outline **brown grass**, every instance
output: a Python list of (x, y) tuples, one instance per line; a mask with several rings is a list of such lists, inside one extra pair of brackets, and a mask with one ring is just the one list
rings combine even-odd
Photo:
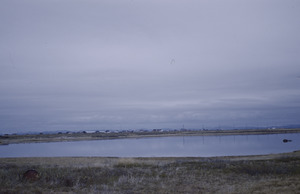
[[(0, 193), (112, 193), (300, 193), (300, 161), (299, 152), (281, 155), (277, 155), (271, 159), (263, 160), (257, 156), (251, 157), (241, 160), (237, 160), (238, 157), (198, 158), (99, 158), (95, 157), (87, 158), (4, 158), (0, 159)], [(30, 181), (22, 179), (22, 174), (30, 169), (36, 169), (39, 173), (39, 179), (35, 181)]]

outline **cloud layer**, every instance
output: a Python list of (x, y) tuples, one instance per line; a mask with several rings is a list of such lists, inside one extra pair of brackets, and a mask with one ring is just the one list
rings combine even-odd
[(251, 125), (258, 126), (289, 124), (299, 124), (300, 106), (300, 2), (291, 0), (231, 1), (214, 0), (162, 1), (111, 0), (107, 1), (81, 0), (46, 1), (30, 0), (25, 1), (3, 0), (0, 4), (0, 91), (0, 132), (22, 131), (97, 129), (180, 128), (184, 123), (187, 128), (215, 127), (225, 125), (235, 127)]

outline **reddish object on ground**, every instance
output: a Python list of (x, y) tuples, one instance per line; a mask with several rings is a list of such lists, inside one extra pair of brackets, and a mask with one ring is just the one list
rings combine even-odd
[(39, 173), (35, 170), (27, 170), (23, 175), (23, 179), (34, 181), (38, 179), (39, 177)]

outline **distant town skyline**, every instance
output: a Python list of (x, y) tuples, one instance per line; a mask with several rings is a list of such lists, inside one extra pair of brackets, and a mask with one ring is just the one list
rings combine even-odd
[(235, 0), (192, 0), (182, 1), (176, 0), (152, 1), (122, 0), (84, 0), (36, 1), (1, 0), (0, 6), (0, 133), (16, 133), (30, 131), (84, 130), (105, 129), (148, 129), (163, 128), (178, 129), (183, 125), (190, 129), (215, 128), (219, 126), (238, 127), (256, 126), (261, 127), (300, 124), (300, 1), (288, 0), (247, 0), (243, 1)]

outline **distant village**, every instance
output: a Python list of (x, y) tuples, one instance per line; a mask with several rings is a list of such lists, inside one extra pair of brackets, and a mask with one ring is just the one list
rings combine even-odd
[[(154, 129), (150, 130), (146, 129), (132, 130), (86, 130), (73, 132), (71, 131), (62, 132), (58, 132), (58, 134), (64, 134), (62, 133), (68, 134), (72, 134), (81, 133), (85, 134), (100, 133), (143, 133), (160, 132), (170, 132), (187, 131), (194, 131), (196, 130), (181, 128), (183, 129)], [(204, 130), (209, 130), (207, 129), (201, 129)]]
[(11, 135), (17, 135), (36, 134), (41, 134), (39, 135), (48, 134), (107, 134), (111, 133), (116, 134), (120, 134), (127, 133), (125, 134), (132, 133), (166, 133), (171, 132), (169, 133), (175, 132), (179, 132), (198, 131), (208, 131), (208, 129), (190, 129), (183, 128), (179, 129), (141, 129), (135, 130), (131, 129), (127, 130), (89, 130), (69, 131), (65, 130), (55, 131), (35, 132), (20, 133), (6, 134), (0, 134), (0, 136)]
[(33, 132), (15, 133), (7, 134), (9, 133), (3, 134), (0, 133), (0, 136), (15, 135), (37, 134), (41, 135), (46, 134), (121, 134), (136, 133), (140, 134), (143, 133), (147, 134), (152, 133), (170, 133), (183, 132), (204, 131), (211, 131), (209, 130), (216, 131), (231, 130), (252, 129), (267, 129), (272, 130), (276, 129), (289, 128), (299, 128), (299, 126), (292, 126), (284, 127), (282, 126), (278, 127), (270, 126), (272, 127), (256, 128), (258, 127), (240, 128), (234, 129), (220, 128), (208, 129), (204, 128), (200, 129), (188, 129), (183, 127), (180, 129), (163, 129), (159, 128), (151, 129), (141, 129), (135, 130), (131, 129), (125, 130), (83, 130), (75, 131), (61, 130), (53, 131)]

